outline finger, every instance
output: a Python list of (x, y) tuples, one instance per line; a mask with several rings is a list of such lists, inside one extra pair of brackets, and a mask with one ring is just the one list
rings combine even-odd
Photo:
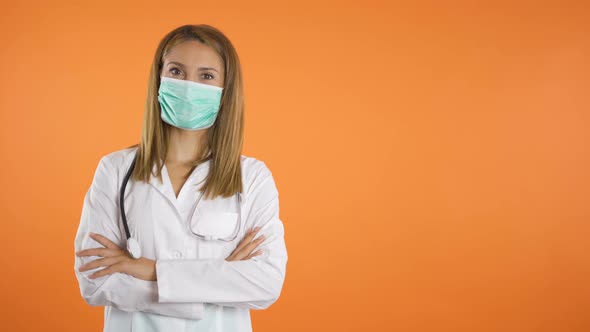
[(257, 227), (251, 228), (245, 233), (244, 238), (240, 241), (243, 242), (249, 242), (257, 233), (260, 229), (262, 227), (258, 226)]
[(247, 244), (236, 252), (236, 258), (239, 260), (245, 259), (265, 238), (263, 235), (256, 239), (251, 242)]
[(251, 258), (259, 255), (262, 254), (262, 251), (263, 250), (259, 249), (258, 250), (252, 253), (245, 258), (245, 260), (251, 259)]
[(251, 252), (266, 239), (264, 235), (262, 235), (260, 236), (252, 241), (253, 242), (248, 243), (243, 249), (245, 252), (249, 253)]
[(89, 236), (107, 248), (115, 249), (120, 249), (118, 245), (117, 245), (113, 242), (107, 238), (102, 235), (94, 233), (90, 232), (92, 233), (89, 233)]
[(247, 243), (251, 240), (255, 233), (256, 233), (257, 229), (250, 229), (245, 233), (243, 238), (240, 241), (236, 249), (243, 247)]
[(87, 249), (76, 252), (76, 255), (81, 257), (82, 256), (94, 256), (109, 257), (121, 255), (122, 251), (121, 249), (98, 248), (97, 248), (89, 248), (91, 249)]
[(81, 272), (94, 269), (95, 268), (106, 266), (110, 266), (115, 264), (119, 262), (124, 259), (126, 258), (122, 256), (118, 256), (116, 257), (111, 257), (99, 259), (97, 259), (84, 265), (79, 268), (80, 273)]
[(95, 279), (104, 276), (114, 273), (115, 273), (114, 268), (113, 270), (112, 266), (110, 266), (108, 267), (96, 272), (89, 276), (90, 279)]
[(122, 260), (122, 261), (96, 272), (89, 276), (89, 278), (93, 279), (101, 277), (107, 275), (119, 272), (121, 272), (125, 262), (125, 260)]
[(257, 227), (248, 231), (238, 245), (236, 249), (238, 251), (240, 250), (248, 244), (253, 238), (260, 229), (260, 226)]

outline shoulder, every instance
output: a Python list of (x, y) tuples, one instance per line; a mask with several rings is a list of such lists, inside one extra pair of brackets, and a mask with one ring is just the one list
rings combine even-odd
[[(264, 184), (271, 184), (271, 188), (275, 186), (272, 172), (266, 162), (262, 160), (252, 156), (241, 154), (240, 156), (240, 160), (244, 190), (247, 192), (252, 191)], [(102, 157), (98, 166), (119, 175), (124, 173), (131, 163), (138, 147), (134, 146), (110, 152)]]
[(266, 174), (271, 173), (270, 169), (265, 162), (261, 160), (254, 157), (242, 154), (241, 157), (241, 167), (244, 174), (250, 175), (254, 175), (260, 173)]
[[(270, 176), (272, 173), (266, 162), (255, 157), (247, 155), (241, 154), (240, 157), (241, 168), (243, 176), (248, 179), (254, 179), (258, 177)], [(137, 150), (136, 146), (110, 152), (102, 156), (101, 163), (104, 163), (108, 167), (118, 169), (126, 167), (124, 166), (130, 164)]]
[(113, 151), (103, 155), (100, 161), (100, 164), (104, 164), (107, 167), (113, 169), (118, 170), (125, 167), (125, 165), (130, 165), (136, 152), (139, 147), (135, 146), (134, 147), (130, 147)]
[(254, 182), (262, 180), (266, 178), (272, 178), (272, 172), (269, 167), (267, 163), (261, 160), (251, 156), (241, 154), (241, 160), (242, 176), (246, 182)]
[[(241, 154), (240, 158), (242, 173), (248, 177), (255, 177), (258, 175), (268, 176), (272, 173), (265, 162), (252, 156)], [(101, 158), (101, 162), (106, 163), (108, 167), (120, 168), (130, 164), (137, 150), (137, 147), (130, 147), (111, 152), (105, 155)]]
[(127, 160), (132, 160), (136, 147), (127, 148), (107, 153), (100, 158), (95, 170), (91, 186), (92, 190), (97, 190), (110, 191), (117, 187), (122, 169), (125, 165)]
[(241, 163), (244, 191), (247, 195), (256, 191), (263, 190), (274, 192), (277, 190), (276, 187), (272, 172), (266, 162), (251, 156), (241, 154)]
[(120, 180), (127, 170), (131, 163), (138, 147), (130, 147), (107, 153), (101, 157), (96, 169), (93, 181), (102, 185), (115, 186), (115, 184), (120, 182)]

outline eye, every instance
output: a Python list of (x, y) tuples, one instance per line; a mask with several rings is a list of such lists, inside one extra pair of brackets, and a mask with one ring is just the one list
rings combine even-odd
[(203, 74), (203, 76), (209, 77), (211, 78), (205, 78), (209, 80), (215, 79), (214, 78), (214, 76), (208, 73), (204, 73), (206, 74)]
[(174, 75), (180, 75), (181, 71), (177, 68), (175, 67), (173, 67), (169, 69), (170, 70), (168, 71)]

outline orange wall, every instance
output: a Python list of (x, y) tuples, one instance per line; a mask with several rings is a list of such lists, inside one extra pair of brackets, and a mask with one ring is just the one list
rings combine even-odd
[(81, 299), (73, 269), (73, 243), (84, 198), (100, 156), (139, 141), (149, 64), (160, 38), (171, 29), (185, 23), (207, 23), (221, 28), (235, 44), (244, 67), (247, 104), (245, 154), (265, 161), (273, 171), (281, 197), (281, 216), (285, 224), (289, 261), (282, 297), (267, 311), (252, 311), (254, 331), (590, 331), (590, 206), (590, 135), (589, 6), (579, 2), (509, 2), (485, 6), (470, 2), (314, 1), (301, 0), (296, 3), (245, 1), (138, 1), (132, 4), (121, 1), (51, 3), (33, 1), (2, 4), (0, 12), (1, 206), (0, 315), (4, 331), (99, 331), (102, 327), (102, 307), (89, 307)]

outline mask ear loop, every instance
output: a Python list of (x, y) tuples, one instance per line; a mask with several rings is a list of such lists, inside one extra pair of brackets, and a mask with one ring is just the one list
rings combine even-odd
[(137, 151), (131, 165), (124, 178), (121, 189), (120, 194), (120, 207), (122, 219), (126, 235), (127, 243), (127, 250), (131, 256), (135, 259), (139, 259), (141, 256), (141, 248), (137, 240), (131, 236), (129, 229), (128, 223), (126, 217), (124, 206), (124, 196), (127, 183), (134, 169), (137, 157)]

